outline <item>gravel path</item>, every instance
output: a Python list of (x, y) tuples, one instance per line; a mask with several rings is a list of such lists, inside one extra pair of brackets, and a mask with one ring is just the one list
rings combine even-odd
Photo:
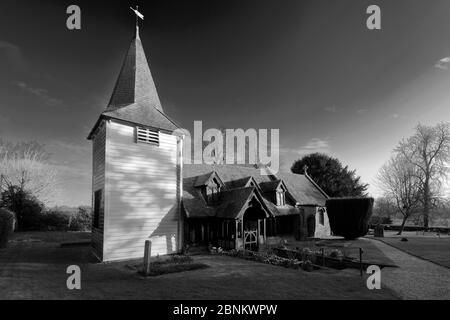
[(389, 258), (394, 261), (399, 268), (386, 268), (381, 271), (381, 283), (392, 289), (404, 299), (432, 300), (430, 299), (446, 300), (450, 299), (450, 269), (445, 268), (424, 260), (420, 259), (388, 245), (380, 241), (369, 239), (365, 240), (370, 241), (376, 246)]

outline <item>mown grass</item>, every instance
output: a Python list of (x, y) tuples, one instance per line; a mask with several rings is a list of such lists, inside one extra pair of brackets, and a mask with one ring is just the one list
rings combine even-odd
[(438, 238), (416, 237), (407, 237), (408, 241), (406, 242), (401, 241), (401, 238), (395, 237), (390, 238), (386, 237), (377, 239), (380, 240), (398, 249), (415, 256), (434, 263), (445, 267), (450, 268), (450, 238)]

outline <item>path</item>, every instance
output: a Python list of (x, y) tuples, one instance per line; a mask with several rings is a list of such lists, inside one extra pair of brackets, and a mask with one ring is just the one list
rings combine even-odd
[(395, 291), (404, 299), (410, 299), (429, 300), (433, 299), (446, 300), (450, 299), (450, 269), (445, 268), (424, 260), (415, 257), (402, 251), (377, 240), (364, 238), (370, 241), (376, 246), (390, 259), (400, 268), (386, 268), (382, 270), (382, 274), (381, 281), (387, 286)]

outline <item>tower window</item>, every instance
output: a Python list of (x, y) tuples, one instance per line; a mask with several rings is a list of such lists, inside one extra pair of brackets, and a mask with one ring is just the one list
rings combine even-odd
[(94, 197), (94, 208), (93, 224), (93, 228), (99, 229), (100, 227), (100, 213), (102, 201), (102, 190), (99, 190), (95, 192)]
[(136, 139), (137, 143), (142, 143), (154, 145), (159, 146), (159, 133), (158, 131), (137, 127), (136, 130)]

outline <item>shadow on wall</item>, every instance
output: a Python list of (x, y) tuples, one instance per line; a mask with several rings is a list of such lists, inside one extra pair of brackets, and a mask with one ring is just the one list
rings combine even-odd
[(108, 148), (107, 173), (107, 196), (109, 200), (106, 205), (109, 210), (105, 213), (107, 221), (105, 232), (105, 260), (114, 260), (140, 257), (144, 255), (145, 240), (152, 240), (152, 256), (176, 253), (178, 246), (178, 219), (176, 149), (176, 145), (165, 147), (156, 147), (148, 145), (109, 143)]

